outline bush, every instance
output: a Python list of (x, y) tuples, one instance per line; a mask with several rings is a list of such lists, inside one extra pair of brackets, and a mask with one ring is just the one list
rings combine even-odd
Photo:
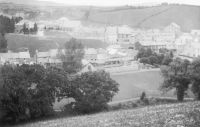
[(159, 62), (157, 57), (152, 55), (149, 57), (149, 63), (152, 65), (157, 64)]
[(110, 78), (110, 75), (104, 71), (97, 71), (95, 72), (87, 72), (80, 75), (75, 78), (72, 82), (73, 86), (74, 86), (73, 91), (72, 97), (75, 99), (74, 108), (76, 112), (81, 113), (90, 113), (99, 111), (107, 109), (107, 102), (111, 101), (113, 96), (118, 92), (118, 88), (119, 84)]
[(6, 65), (8, 66), (3, 66), (1, 69), (2, 78), (3, 82), (3, 86), (1, 90), (2, 91), (2, 95), (0, 98), (0, 105), (6, 113), (6, 116), (4, 116), (4, 120), (14, 121), (15, 122), (20, 121), (37, 118), (39, 117), (51, 115), (53, 112), (54, 114), (53, 106), (53, 102), (56, 102), (55, 101), (57, 90), (57, 89), (61, 83), (62, 84), (60, 77), (61, 77), (55, 70), (51, 69), (46, 69), (42, 66), (38, 65), (30, 65), (14, 66), (10, 66)]
[(140, 105), (149, 105), (149, 101), (147, 97), (146, 98), (146, 93), (144, 92), (143, 91), (140, 97), (140, 101), (139, 99), (138, 102)]
[(143, 91), (140, 97), (140, 100), (143, 101), (146, 97), (146, 93), (144, 92)]
[(174, 60), (168, 55), (166, 56), (165, 56), (162, 62), (162, 65), (167, 65), (167, 66)]
[(140, 63), (147, 64), (149, 64), (150, 63), (149, 58), (145, 57), (144, 57), (140, 59)]

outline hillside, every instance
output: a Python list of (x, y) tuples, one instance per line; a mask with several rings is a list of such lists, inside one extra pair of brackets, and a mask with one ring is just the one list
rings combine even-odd
[(180, 127), (184, 126), (185, 127), (199, 127), (200, 125), (200, 102), (186, 102), (188, 103), (170, 104), (162, 105), (145, 107), (143, 108), (124, 110), (102, 113), (92, 115), (80, 116), (68, 118), (63, 118), (45, 121), (42, 121), (28, 124), (15, 126), (16, 127), (67, 127), (120, 127), (172, 127), (178, 127), (178, 124)]
[(102, 24), (113, 24), (117, 25), (126, 24), (132, 26), (130, 27), (149, 28), (162, 28), (170, 24), (170, 23), (174, 22), (181, 26), (182, 30), (185, 31), (189, 31), (192, 29), (200, 29), (200, 6), (180, 5), (161, 5), (163, 6), (158, 6), (143, 8), (128, 8), (116, 9), (104, 11), (99, 10), (97, 11), (93, 11), (91, 10), (88, 17), (88, 22)]
[[(171, 4), (167, 5), (165, 4), (156, 6), (148, 7), (120, 6), (122, 7), (107, 7), (85, 6), (69, 6), (54, 4), (47, 2), (39, 2), (39, 3), (35, 1), (34, 4), (30, 4), (30, 0), (27, 1), (25, 0), (21, 1), (22, 0), (17, 0), (14, 4), (8, 3), (0, 3), (0, 10), (6, 14), (10, 14), (11, 15), (22, 11), (30, 15), (25, 18), (33, 20), (41, 20), (43, 19), (48, 20), (57, 19), (62, 17), (66, 17), (72, 19), (81, 20), (83, 24), (88, 25), (98, 25), (102, 26), (109, 25), (128, 25), (132, 27), (141, 28), (162, 28), (168, 25), (173, 22), (174, 22), (181, 26), (183, 32), (188, 32), (192, 29), (200, 29), (200, 6), (186, 5)], [(23, 1), (27, 2), (22, 3)], [(11, 0), (7, 1), (8, 2)]]

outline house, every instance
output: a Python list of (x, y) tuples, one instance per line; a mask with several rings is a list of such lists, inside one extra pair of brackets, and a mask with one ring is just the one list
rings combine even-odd
[(43, 64), (43, 65), (50, 62), (50, 57), (49, 52), (36, 52), (35, 59), (36, 59), (36, 63)]
[(96, 49), (92, 48), (87, 48), (86, 50), (85, 48), (85, 52), (84, 59), (86, 59), (88, 61), (93, 63), (94, 62), (97, 60), (97, 53), (98, 53)]
[(199, 57), (200, 55), (200, 41), (195, 41), (193, 42), (187, 43), (184, 47), (183, 51), (180, 53), (179, 54), (184, 56), (191, 57), (196, 58), (194, 57)]
[(83, 67), (80, 72), (81, 73), (87, 72), (90, 71), (96, 71), (97, 70), (91, 63), (84, 59), (83, 58), (82, 63)]
[(27, 20), (21, 20), (19, 23), (15, 24), (15, 32), (20, 33), (23, 28), (24, 24), (25, 24), (28, 29), (33, 28), (35, 23), (31, 21)]
[(200, 30), (191, 30), (191, 34), (193, 35), (200, 36)]
[(109, 26), (105, 28), (105, 37), (104, 38), (107, 43), (112, 44), (116, 44), (117, 42), (117, 28), (118, 30), (117, 26)]
[(0, 63), (3, 64), (7, 63), (16, 64), (29, 64), (31, 60), (29, 52), (28, 51), (26, 52), (22, 52), (14, 53), (10, 52), (6, 53), (0, 53)]
[(127, 26), (120, 26), (122, 27), (117, 27), (117, 43), (120, 44), (128, 44), (133, 43), (131, 41), (132, 39), (133, 29)]
[(181, 32), (181, 27), (177, 24), (173, 22), (174, 23), (172, 23), (164, 28), (164, 31), (168, 33), (176, 33), (177, 34)]
[[(46, 66), (62, 66), (62, 61), (60, 57), (59, 58), (59, 54), (60, 50), (56, 49), (52, 49), (46, 52), (38, 52), (37, 50), (35, 58), (37, 62), (36, 63)], [(81, 73), (89, 71), (94, 71), (96, 70), (93, 66), (87, 59), (83, 59), (82, 61), (83, 67), (84, 68), (80, 71)], [(86, 49), (88, 55), (90, 55), (87, 57), (91, 57), (89, 56), (94, 54), (92, 53), (95, 53), (96, 50), (92, 49)], [(61, 52), (64, 52), (64, 50), (61, 50)]]
[(152, 51), (156, 52), (159, 52), (159, 49), (167, 48), (167, 43), (165, 42), (155, 42), (149, 41), (151, 42), (143, 42), (140, 44), (146, 48), (150, 48)]
[[(60, 50), (56, 49), (52, 49), (46, 52), (40, 52), (36, 51), (35, 59), (36, 63), (38, 63), (44, 65), (60, 65), (62, 62), (59, 57), (59, 54)], [(62, 53), (64, 51), (62, 50), (61, 50)]]
[(189, 33), (184, 33), (178, 37), (175, 41), (175, 49), (176, 49), (178, 54), (182, 53), (186, 44), (189, 43), (191, 43), (193, 40), (193, 38), (191, 34)]
[(15, 15), (15, 17), (22, 17), (24, 19), (25, 18), (25, 14), (22, 12), (17, 12)]
[(105, 38), (106, 42), (108, 42), (110, 44), (128, 44), (132, 43), (132, 39), (133, 29), (126, 25), (122, 25), (124, 26), (109, 26), (105, 28)]

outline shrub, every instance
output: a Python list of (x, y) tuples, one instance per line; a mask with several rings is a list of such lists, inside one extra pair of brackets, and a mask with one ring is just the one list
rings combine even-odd
[(107, 102), (111, 101), (113, 96), (118, 92), (118, 88), (119, 84), (110, 78), (110, 75), (104, 71), (98, 71), (94, 72), (87, 72), (80, 75), (75, 78), (72, 82), (73, 86), (74, 86), (73, 91), (72, 97), (75, 99), (74, 108), (77, 112), (82, 113), (88, 113), (100, 111), (108, 108), (107, 106)]
[(167, 65), (167, 66), (174, 60), (168, 55), (166, 55), (163, 60), (162, 63), (162, 65)]
[(145, 99), (146, 97), (146, 93), (144, 92), (143, 91), (140, 97), (140, 99), (141, 101)]
[(138, 102), (140, 105), (149, 105), (149, 101), (147, 97), (146, 98), (146, 93), (144, 92), (143, 91), (140, 97), (140, 101), (139, 99)]
[(150, 64), (149, 58), (145, 57), (144, 57), (140, 59), (140, 63), (146, 64)]
[(149, 62), (152, 66), (153, 65), (158, 63), (158, 58), (155, 56), (151, 55), (149, 58)]

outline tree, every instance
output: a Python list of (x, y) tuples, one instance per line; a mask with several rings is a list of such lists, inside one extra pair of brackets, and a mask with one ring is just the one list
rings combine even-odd
[(152, 66), (153, 65), (158, 63), (158, 58), (156, 56), (152, 55), (149, 57), (149, 62)]
[(140, 50), (142, 47), (142, 45), (138, 42), (137, 41), (134, 45), (134, 46), (136, 50)]
[(14, 17), (10, 18), (6, 16), (0, 15), (0, 33), (13, 33), (15, 30), (15, 23), (17, 23), (21, 20), (23, 19), (20, 17)]
[(73, 38), (66, 43), (65, 44), (65, 53), (62, 53), (62, 51), (60, 56), (63, 63), (63, 67), (65, 71), (71, 74), (72, 73), (77, 73), (82, 67), (82, 60), (84, 56), (84, 48), (82, 44), (82, 43), (77, 40)]
[(145, 51), (145, 50), (146, 49), (142, 48), (138, 51), (137, 55), (137, 59), (144, 57)]
[(162, 65), (168, 65), (174, 60), (168, 55), (166, 55), (163, 60), (162, 63)]
[(200, 58), (198, 58), (192, 62), (191, 67), (191, 71), (190, 71), (192, 83), (192, 91), (196, 97), (198, 101), (199, 99), (200, 101)]
[(38, 27), (36, 23), (34, 23), (34, 27), (33, 30), (36, 34), (38, 31)]
[(25, 23), (24, 22), (22, 30), (24, 34), (29, 34), (29, 29), (27, 28)]
[(140, 59), (140, 63), (146, 64), (150, 64), (150, 62), (149, 58), (145, 57), (144, 57)]
[(53, 108), (53, 104), (59, 92), (58, 90), (63, 84), (66, 78), (62, 78), (64, 77), (58, 72), (53, 69), (45, 69), (43, 66), (39, 65), (30, 65), (14, 66), (6, 65), (1, 68), (1, 73), (3, 81), (3, 86), (1, 90), (3, 93), (1, 97), (0, 95), (0, 105), (6, 113), (6, 116), (3, 118), (11, 118), (12, 121), (17, 121), (31, 119), (52, 114), (54, 112)]
[(0, 34), (0, 52), (2, 53), (6, 53), (8, 49), (7, 48), (7, 40), (5, 39), (5, 35), (1, 33)]
[(144, 56), (144, 57), (148, 57), (152, 55), (153, 55), (153, 53), (151, 49), (149, 48), (147, 49), (146, 50)]
[(164, 78), (164, 81), (161, 87), (161, 89), (166, 90), (168, 90), (167, 91), (175, 88), (177, 92), (177, 97), (178, 101), (183, 101), (184, 98), (184, 94), (187, 89), (188, 89), (190, 82), (189, 69), (189, 65), (190, 65), (189, 61), (185, 60), (183, 60), (178, 58), (171, 62), (169, 66), (166, 66), (162, 68), (161, 69), (162, 74)]
[(170, 51), (169, 55), (171, 59), (172, 58), (174, 57), (173, 51)]
[(72, 81), (73, 91), (72, 97), (75, 99), (74, 108), (77, 112), (82, 113), (87, 113), (99, 111), (103, 110), (107, 108), (107, 103), (112, 100), (113, 96), (117, 93), (119, 89), (118, 88), (119, 84), (111, 78), (109, 74), (104, 71), (98, 71), (94, 72), (89, 72), (83, 73), (80, 75), (79, 75)]
[(10, 26), (10, 31), (8, 32), (13, 33), (14, 33), (15, 29), (15, 20), (13, 16), (10, 20), (10, 24), (9, 28)]
[(164, 54), (157, 54), (158, 64), (161, 65), (164, 58), (165, 57)]
[(141, 48), (138, 53), (137, 56), (137, 58), (148, 57), (152, 55), (153, 55), (153, 53), (151, 49), (149, 48), (147, 49)]
[(166, 54), (169, 50), (165, 48), (161, 48), (160, 50), (159, 48), (159, 53)]

